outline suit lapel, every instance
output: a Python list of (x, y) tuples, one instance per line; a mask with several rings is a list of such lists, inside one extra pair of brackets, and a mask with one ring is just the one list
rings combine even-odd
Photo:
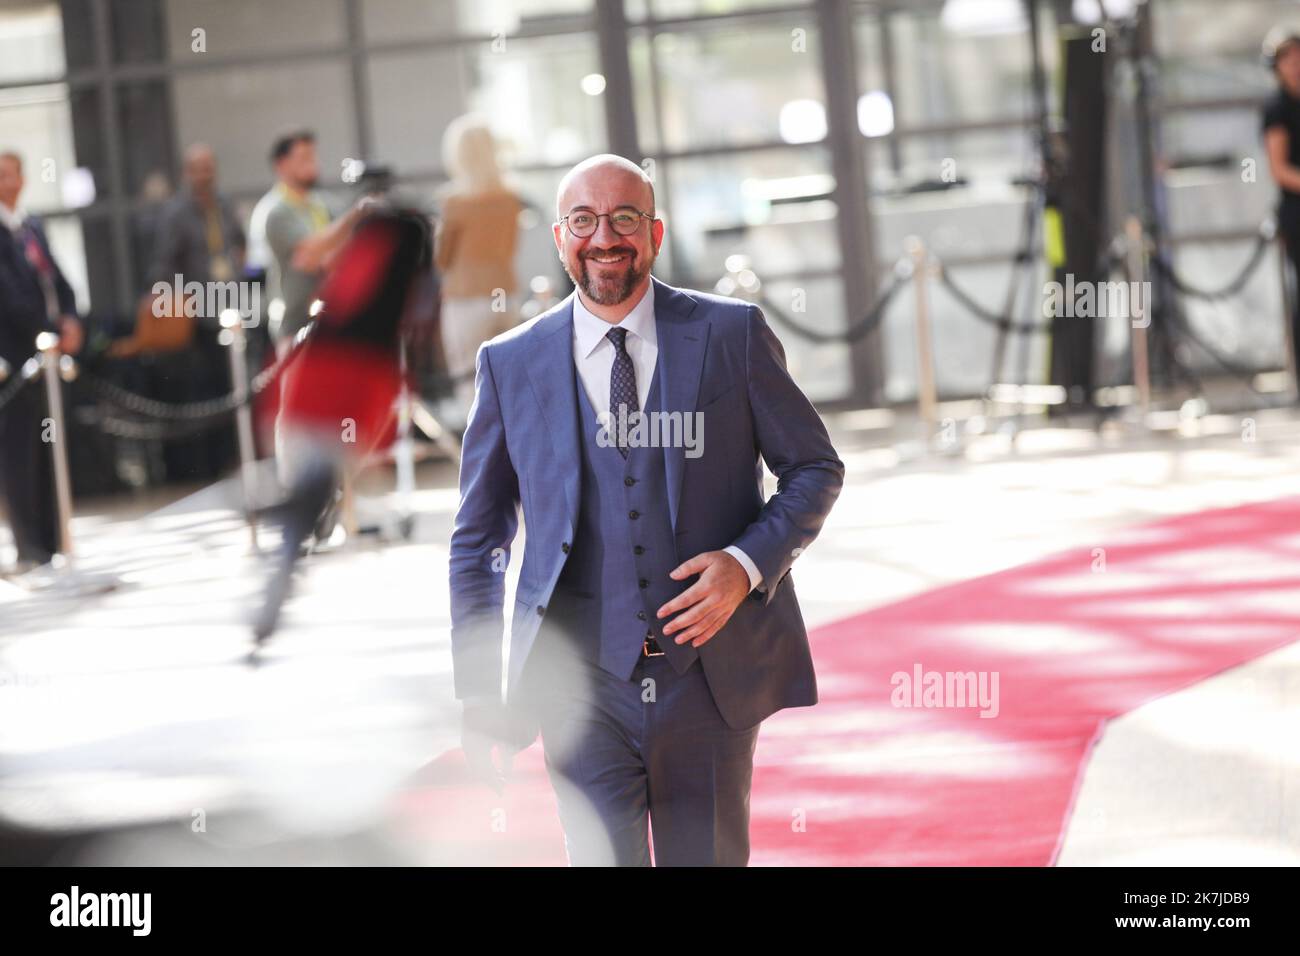
[(527, 366), (529, 378), (546, 425), (545, 432), (536, 439), (550, 445), (560, 466), (557, 470), (561, 474), (571, 530), (576, 527), (580, 487), (580, 450), (578, 444), (578, 414), (575, 389), (576, 371), (574, 366), (572, 337), (574, 292), (556, 310), (539, 322), (540, 339)]
[[(689, 318), (696, 305), (694, 299), (652, 277), (655, 294), (656, 335), (658, 342), (658, 370), (663, 410), (692, 414), (696, 411), (709, 324), (707, 320)], [(672, 526), (676, 530), (684, 468), (685, 448), (679, 445), (664, 448), (665, 473)]]

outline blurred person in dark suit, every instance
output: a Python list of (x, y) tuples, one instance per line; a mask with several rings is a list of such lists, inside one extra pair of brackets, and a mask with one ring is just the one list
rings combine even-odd
[[(49, 243), (39, 221), (27, 214), (19, 202), (24, 184), (22, 158), (13, 151), (0, 152), (0, 354), (15, 376), (35, 350), (35, 338), (42, 332), (57, 332), (63, 352), (74, 353), (80, 350), (84, 333), (76, 315), (75, 295), (51, 254)], [(42, 437), (46, 406), (44, 391), (38, 384), (29, 383), (0, 412), (0, 480), (15, 541), (19, 571), (48, 563), (59, 547), (50, 450)]]
[(187, 281), (228, 281), (238, 278), (242, 270), (245, 241), (244, 234), (233, 205), (217, 188), (217, 164), (211, 146), (197, 142), (186, 150), (184, 161), (185, 186), (163, 209), (152, 270), (154, 279), (170, 280), (179, 273)]
[[(1276, 213), (1277, 225), (1296, 276), (1300, 278), (1300, 27), (1282, 26), (1271, 31), (1264, 44), (1264, 59), (1271, 67), (1279, 86), (1263, 107), (1262, 127), (1271, 175), (1281, 191)], [(1290, 319), (1294, 367), (1300, 371), (1300, 282)]]
[(471, 114), (454, 120), (443, 135), (444, 163), (454, 177), (441, 199), (436, 259), (441, 285), (440, 331), (448, 375), (454, 379), (460, 425), (465, 420), (474, 395), (473, 372), (475, 354), (483, 342), (515, 325), (518, 317), (517, 284), (514, 266), (522, 202), (506, 184), (498, 164), (496, 140), (484, 120)]
[[(187, 148), (184, 159), (185, 187), (162, 208), (151, 270), (151, 281), (183, 286), (187, 283), (229, 282), (240, 279), (246, 238), (232, 203), (217, 190), (217, 163), (209, 145), (198, 142)], [(219, 342), (220, 316), (200, 314), (196, 318), (190, 347), (164, 359), (173, 379), (160, 397), (170, 401), (185, 402), (219, 397), (231, 391), (228, 356)], [(234, 451), (233, 431), (228, 425), (208, 429), (191, 439), (167, 443), (174, 459), (179, 459), (170, 470), (183, 472), (186, 477), (215, 478)]]

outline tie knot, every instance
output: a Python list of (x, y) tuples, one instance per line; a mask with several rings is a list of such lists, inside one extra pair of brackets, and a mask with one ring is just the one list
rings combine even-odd
[(625, 348), (625, 341), (627, 333), (626, 328), (617, 327), (609, 329), (606, 336), (610, 339), (617, 351), (623, 351)]

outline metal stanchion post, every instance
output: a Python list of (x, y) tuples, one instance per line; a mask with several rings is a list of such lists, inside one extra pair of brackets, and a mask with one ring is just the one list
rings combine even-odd
[(52, 453), (59, 527), (59, 548), (67, 567), (71, 568), (75, 557), (71, 526), (72, 502), (71, 483), (65, 442), (66, 435), (61, 386), (60, 369), (59, 336), (51, 332), (43, 332), (36, 338), (36, 347), (40, 351), (42, 371), (46, 387), (48, 411), (53, 425)]
[(223, 329), (222, 340), (228, 347), (232, 384), (240, 402), (236, 412), (241, 481), (252, 549), (256, 554), (259, 550), (257, 531), (255, 482), (256, 478), (255, 470), (256, 464), (249, 387), (246, 333), (238, 311), (230, 309), (221, 313), (220, 322)]
[(927, 253), (923, 240), (918, 236), (912, 235), (905, 240), (904, 247), (913, 262), (913, 276), (915, 284), (915, 303), (918, 392), (918, 410), (926, 429), (927, 444), (934, 440), (938, 418), (937, 411), (937, 394), (933, 358), (933, 349), (927, 291), (929, 265)]
[(104, 593), (115, 588), (119, 581), (110, 574), (82, 574), (74, 567), (75, 551), (71, 529), (72, 509), (72, 490), (66, 443), (67, 435), (61, 384), (64, 379), (75, 378), (76, 366), (71, 356), (61, 355), (59, 351), (59, 336), (52, 332), (42, 332), (36, 339), (41, 374), (45, 380), (48, 415), (53, 428), (51, 447), (55, 485), (61, 567), (56, 564), (57, 574), (53, 581), (39, 583), (37, 587), (52, 585), (55, 590), (76, 596)]
[[(1151, 395), (1147, 327), (1152, 319), (1150, 315), (1143, 317), (1146, 324), (1139, 326), (1133, 322), (1130, 314), (1131, 344), (1134, 384), (1137, 393), (1139, 414), (1143, 425), (1147, 425)], [(1140, 222), (1136, 216), (1129, 216), (1125, 225), (1127, 244), (1127, 269), (1130, 282), (1144, 282), (1144, 267), (1143, 230)]]

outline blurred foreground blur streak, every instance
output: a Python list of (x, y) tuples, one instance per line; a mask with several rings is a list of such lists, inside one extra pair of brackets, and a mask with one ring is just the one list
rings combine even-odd
[(376, 448), (393, 416), (403, 372), (401, 342), (433, 315), (430, 229), (427, 220), (417, 213), (387, 210), (370, 214), (350, 237), (319, 293), (324, 306), (301, 350), (286, 370), (280, 418), (287, 489), (285, 498), (272, 512), (283, 533), (264, 599), (253, 626), (259, 644), (274, 632), (304, 543), (333, 504), (346, 472), (356, 473), (368, 453)]

